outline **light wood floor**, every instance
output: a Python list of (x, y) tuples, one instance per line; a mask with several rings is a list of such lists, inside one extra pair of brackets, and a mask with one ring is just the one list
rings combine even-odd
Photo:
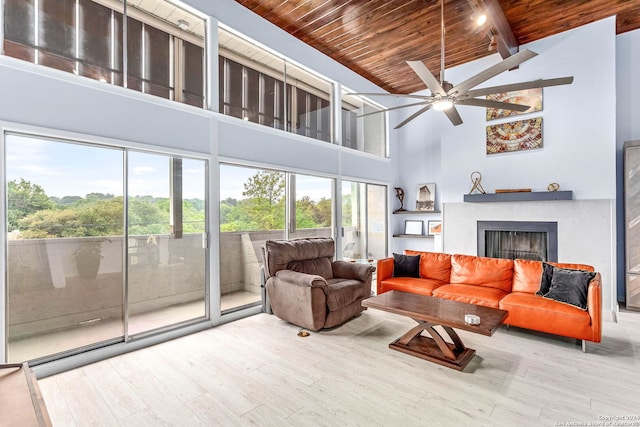
[(640, 425), (640, 312), (620, 317), (619, 323), (605, 322), (603, 343), (589, 344), (587, 355), (572, 341), (519, 330), (502, 328), (492, 337), (460, 332), (466, 345), (477, 350), (476, 356), (464, 372), (459, 372), (389, 349), (388, 344), (415, 324), (411, 319), (369, 309), (359, 317), (336, 329), (315, 333), (305, 338), (297, 337), (298, 328), (271, 315), (261, 314), (156, 346), (110, 359), (38, 381), (55, 426), (246, 426), (368, 426), (387, 425), (410, 426), (556, 426), (563, 422), (598, 423), (605, 417), (635, 417), (633, 425)]

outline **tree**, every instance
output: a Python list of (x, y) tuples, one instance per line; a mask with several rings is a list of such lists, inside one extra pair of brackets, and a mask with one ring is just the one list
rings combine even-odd
[(243, 196), (250, 198), (261, 199), (265, 200), (270, 204), (274, 204), (278, 202), (284, 197), (285, 185), (285, 181), (284, 174), (279, 172), (273, 172), (261, 171), (249, 178), (247, 182), (243, 184), (244, 186)]
[(21, 231), (21, 238), (29, 239), (40, 238), (71, 237), (102, 236), (123, 235), (123, 209), (122, 196), (107, 200), (101, 200), (64, 209), (46, 209), (35, 212), (19, 220), (19, 224)]
[(8, 182), (8, 222), (9, 232), (19, 228), (19, 221), (27, 216), (39, 211), (54, 208), (54, 204), (49, 199), (42, 187), (20, 178), (20, 181), (12, 180)]

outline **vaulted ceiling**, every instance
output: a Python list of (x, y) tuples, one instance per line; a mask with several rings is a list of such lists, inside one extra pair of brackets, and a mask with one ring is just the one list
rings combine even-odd
[[(408, 93), (424, 90), (424, 85), (406, 63), (407, 60), (421, 60), (437, 76), (441, 66), (441, 18), (440, 0), (236, 0), (237, 2), (391, 93)], [(616, 29), (617, 34), (640, 28), (640, 0), (445, 0), (444, 12), (446, 33), (445, 42), (445, 67), (450, 68), (495, 53), (499, 47), (503, 56), (505, 47), (513, 54), (518, 46), (617, 14)], [(479, 29), (471, 20), (472, 14), (484, 9), (489, 11), (489, 22)], [(492, 34), (494, 38), (494, 51), (489, 49)]]

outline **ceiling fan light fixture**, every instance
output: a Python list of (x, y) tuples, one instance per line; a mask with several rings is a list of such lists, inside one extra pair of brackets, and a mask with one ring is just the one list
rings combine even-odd
[(442, 111), (447, 110), (453, 107), (454, 104), (452, 100), (448, 98), (443, 98), (436, 101), (432, 104), (432, 108), (435, 110)]

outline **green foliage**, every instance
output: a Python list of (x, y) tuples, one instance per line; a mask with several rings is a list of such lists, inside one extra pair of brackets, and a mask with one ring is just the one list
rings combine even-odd
[[(282, 230), (285, 226), (285, 174), (278, 172), (259, 171), (244, 184), (243, 196), (247, 198), (240, 200), (229, 198), (221, 201), (220, 208), (220, 232), (229, 232), (271, 230)], [(317, 202), (311, 200), (309, 196), (304, 196), (296, 202), (296, 227), (300, 229), (327, 227), (331, 226), (332, 212), (332, 200), (323, 198)]]
[(44, 190), (41, 186), (34, 184), (21, 178), (19, 182), (15, 180), (9, 181), (7, 186), (8, 206), (8, 231), (12, 231), (18, 229), (20, 220), (40, 210), (52, 209), (54, 205), (49, 199)]
[(19, 221), (20, 237), (25, 239), (42, 238), (69, 237), (100, 236), (123, 235), (123, 207), (122, 196), (107, 200), (97, 200), (91, 203), (82, 204), (74, 208), (60, 209), (47, 209), (38, 211), (23, 218)]
[(285, 177), (283, 173), (277, 172), (260, 171), (250, 178), (248, 180), (244, 185), (244, 189), (243, 196), (253, 199), (262, 199), (272, 205), (278, 202), (284, 197), (285, 185)]
[[(20, 229), (20, 238), (26, 239), (124, 235), (124, 206), (122, 197), (110, 194), (96, 193), (87, 194), (85, 198), (78, 196), (48, 197), (40, 186), (21, 179), (20, 184), (12, 180), (9, 184), (10, 203), (9, 207), (10, 229)], [(129, 218), (129, 235), (135, 235), (170, 234), (169, 219), (169, 199), (149, 196), (135, 196), (128, 200)], [(183, 232), (188, 233), (204, 232), (206, 227), (205, 218), (204, 201), (197, 199), (183, 200)]]

